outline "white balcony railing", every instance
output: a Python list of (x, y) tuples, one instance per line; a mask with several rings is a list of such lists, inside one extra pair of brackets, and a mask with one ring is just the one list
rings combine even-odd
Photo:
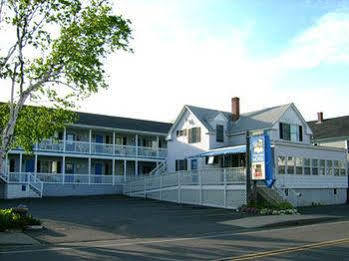
[(137, 146), (127, 145), (117, 145), (101, 143), (91, 143), (84, 141), (66, 141), (65, 148), (63, 140), (55, 141), (49, 140), (45, 140), (37, 145), (36, 148), (37, 151), (54, 152), (62, 152), (82, 154), (103, 155), (113, 156), (130, 157), (153, 158), (167, 158), (167, 148), (158, 148)]

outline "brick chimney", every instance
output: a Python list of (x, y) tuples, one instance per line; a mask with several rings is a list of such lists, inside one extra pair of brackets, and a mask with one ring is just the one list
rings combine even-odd
[(240, 117), (240, 99), (237, 97), (233, 97), (231, 101), (232, 105), (232, 119), (233, 121), (237, 121)]
[(318, 119), (317, 123), (319, 124), (323, 123), (324, 119), (323, 116), (323, 112), (319, 112), (317, 113)]

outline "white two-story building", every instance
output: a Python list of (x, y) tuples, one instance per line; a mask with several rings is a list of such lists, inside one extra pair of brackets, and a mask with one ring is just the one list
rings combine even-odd
[(218, 167), (244, 167), (246, 163), (246, 132), (255, 133), (265, 132), (270, 136), (274, 161), (275, 186), (292, 202), (297, 205), (309, 205), (313, 203), (329, 204), (336, 203), (345, 203), (347, 199), (347, 162), (345, 150), (340, 148), (315, 146), (311, 143), (313, 132), (293, 103), (242, 114), (240, 114), (240, 103), (239, 98), (232, 98), (232, 112), (227, 112), (185, 105), (171, 128), (167, 138), (168, 142), (168, 150), (167, 165), (169, 171), (191, 170)]
[(34, 151), (33, 155), (28, 155), (21, 149), (12, 150), (7, 158), (8, 174), (0, 185), (0, 193), (3, 197), (10, 198), (40, 195), (47, 196), (84, 195), (99, 194), (110, 194), (121, 193), (123, 181), (152, 171), (159, 164), (165, 162), (167, 155), (167, 147), (166, 136), (172, 124), (159, 122), (84, 113), (78, 113), (78, 121), (74, 124), (57, 133), (52, 139), (46, 140), (39, 144), (34, 145)]

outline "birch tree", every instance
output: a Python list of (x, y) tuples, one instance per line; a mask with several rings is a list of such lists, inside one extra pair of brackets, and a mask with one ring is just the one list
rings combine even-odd
[[(0, 0), (0, 93), (9, 93), (8, 101), (0, 105), (0, 172), (4, 171), (4, 159), (9, 151), (14, 148), (21, 147), (30, 153), (33, 144), (53, 135), (55, 131), (74, 121), (75, 115), (71, 111), (79, 101), (107, 86), (106, 73), (103, 65), (107, 56), (117, 50), (130, 52), (129, 41), (131, 37), (130, 21), (120, 15), (116, 15), (110, 1), (104, 0)], [(27, 106), (28, 103), (36, 106)]]

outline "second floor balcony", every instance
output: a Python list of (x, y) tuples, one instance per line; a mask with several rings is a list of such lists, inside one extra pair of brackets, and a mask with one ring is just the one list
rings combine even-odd
[(54, 141), (52, 140), (44, 140), (44, 141), (36, 145), (34, 149), (35, 151), (46, 152), (70, 153), (88, 155), (100, 155), (122, 157), (145, 158), (152, 158), (165, 159), (167, 156), (167, 148), (159, 148), (138, 146), (124, 145), (112, 144), (100, 143), (77, 141), (67, 141), (65, 142), (61, 140)]

